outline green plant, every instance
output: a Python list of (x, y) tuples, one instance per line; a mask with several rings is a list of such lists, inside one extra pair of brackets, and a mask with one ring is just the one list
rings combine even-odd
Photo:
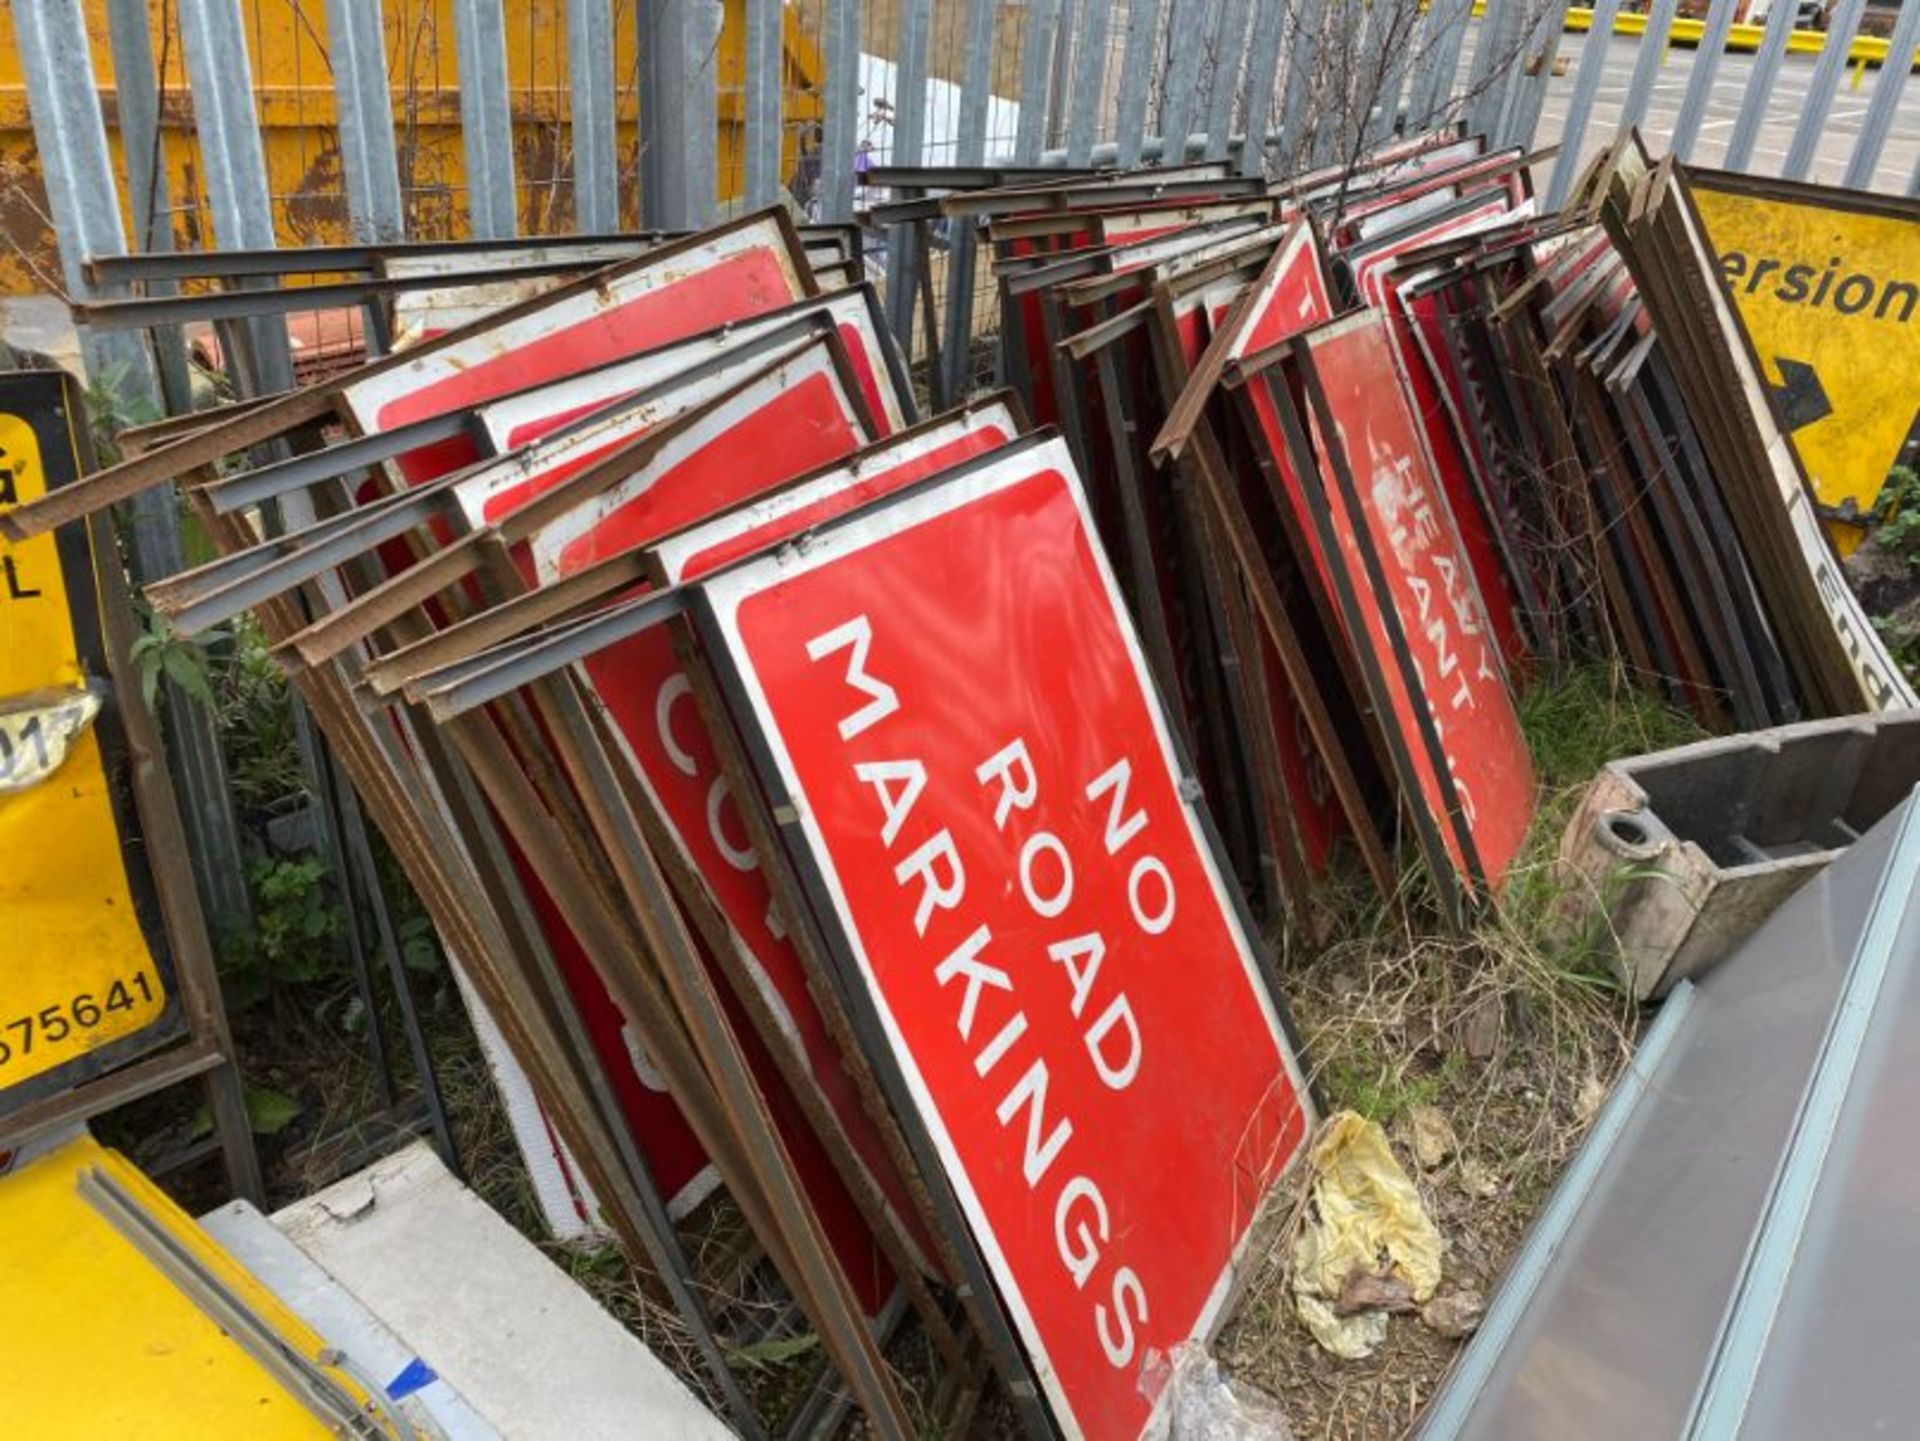
[(1522, 689), (1518, 698), (1519, 719), (1547, 802), (1563, 802), (1589, 782), (1602, 764), (1619, 756), (1659, 750), (1701, 739), (1706, 734), (1695, 720), (1674, 708), (1648, 685), (1636, 684), (1622, 671), (1606, 664), (1578, 666), (1559, 676), (1543, 677)]
[(402, 963), (408, 971), (420, 976), (442, 976), (446, 973), (445, 958), (430, 918), (421, 911), (403, 918), (396, 926), (396, 938), (400, 947)]
[(729, 1349), (729, 1355), (736, 1362), (750, 1368), (768, 1368), (778, 1366), (818, 1350), (819, 1340), (814, 1333), (806, 1332), (791, 1337), (771, 1339)]
[(1920, 635), (1889, 616), (1870, 616), (1870, 622), (1897, 663), (1910, 681), (1920, 685)]
[(324, 980), (337, 969), (332, 942), (343, 919), (327, 889), (328, 865), (311, 855), (294, 858), (261, 857), (248, 868), (255, 905), (254, 929), (223, 949), (223, 982), (229, 1003), (236, 1009), (247, 1009), (292, 987)]
[(117, 438), (122, 430), (157, 419), (161, 412), (150, 398), (135, 395), (131, 369), (125, 361), (106, 364), (89, 382), (84, 398), (95, 457), (103, 465), (116, 463), (120, 458)]
[(1432, 1104), (1442, 1099), (1464, 1077), (1465, 1065), (1460, 1052), (1449, 1053), (1436, 1068), (1416, 1073), (1410, 1063), (1414, 1058), (1407, 1055), (1391, 1056), (1361, 1047), (1362, 1053), (1331, 1060), (1321, 1076), (1327, 1096), (1334, 1105), (1348, 1107), (1385, 1126), (1416, 1106)]
[[(243, 1102), (250, 1132), (256, 1136), (272, 1137), (281, 1133), (305, 1111), (298, 1099), (286, 1093), (264, 1085), (246, 1082), (243, 1091)], [(189, 1139), (197, 1141), (212, 1135), (214, 1128), (212, 1112), (209, 1106), (202, 1104), (193, 1113), (189, 1128)]]
[(1894, 466), (1890, 472), (1875, 507), (1878, 524), (1876, 535), (1882, 548), (1907, 556), (1910, 563), (1920, 562), (1920, 472), (1905, 466)]
[(249, 612), (234, 623), (231, 641), (218, 667), (216, 712), (224, 745), (231, 794), (238, 805), (245, 810), (263, 810), (306, 794), (306, 777), (301, 758), (290, 692), (284, 672), (272, 656), (258, 621)]
[(283, 1131), (302, 1114), (303, 1108), (298, 1100), (288, 1094), (263, 1085), (248, 1083), (244, 1091), (244, 1101), (250, 1130), (257, 1136), (274, 1136)]
[(212, 683), (212, 665), (206, 648), (200, 643), (181, 634), (167, 618), (149, 609), (143, 609), (144, 630), (131, 644), (129, 656), (139, 678), (144, 699), (150, 709), (154, 706), (162, 679), (170, 680), (184, 693), (203, 704), (215, 705)]
[[(416, 908), (411, 913), (398, 916), (393, 930), (402, 967), (414, 978), (411, 987), (416, 996), (424, 996), (427, 1005), (438, 1012), (450, 1002), (451, 975), (430, 918)], [(360, 994), (348, 991), (323, 1004), (317, 1013), (323, 1020), (333, 1015), (337, 1006), (338, 1027), (351, 1034), (361, 1034), (369, 1023), (368, 1009)], [(413, 899), (411, 890), (405, 892), (402, 904)]]

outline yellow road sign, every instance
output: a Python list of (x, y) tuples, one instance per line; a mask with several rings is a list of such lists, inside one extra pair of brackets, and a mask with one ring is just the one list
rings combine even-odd
[[(1824, 510), (1841, 522), (1870, 513), (1889, 471), (1920, 424), (1920, 203), (1815, 186), (1690, 171), (1689, 182), (1726, 283), (1774, 393), (1785, 426)], [(1863, 532), (1845, 524), (1834, 535), (1845, 551)]]
[[(162, 1232), (293, 1353), (318, 1364), (325, 1343), (124, 1159), (83, 1136), (0, 1179), (0, 1396), (5, 1413), (0, 1434), (39, 1441), (85, 1441), (113, 1437), (160, 1441), (245, 1437), (250, 1441), (322, 1441), (337, 1434), (293, 1395), (177, 1281), (84, 1197), (80, 1182), (90, 1174), (106, 1177)], [(366, 1399), (361, 1387), (330, 1369), (327, 1373), (357, 1402)]]
[[(129, 800), (112, 785), (108, 752), (121, 750), (116, 714), (104, 699), (105, 677), (87, 531), (71, 526), (67, 532), (0, 546), (0, 1116), (16, 1105), (83, 1080), (179, 1032), (179, 1006), (170, 1002), (165, 950)], [(0, 376), (0, 510), (32, 499), (76, 471), (71, 385), (52, 373)]]

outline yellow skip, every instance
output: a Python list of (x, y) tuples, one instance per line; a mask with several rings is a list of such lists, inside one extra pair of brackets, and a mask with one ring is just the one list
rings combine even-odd
[[(1884, 37), (1856, 36), (1849, 46), (1849, 63), (1859, 68), (1880, 66), (1888, 59), (1889, 43)], [(1704, 20), (1676, 17), (1671, 23), (1666, 41), (1670, 44), (1696, 48), (1704, 37), (1706, 26)], [(1758, 50), (1765, 33), (1764, 25), (1734, 24), (1729, 28), (1726, 50), (1751, 53)], [(1789, 34), (1786, 49), (1791, 53), (1817, 55), (1824, 50), (1828, 37), (1824, 32), (1796, 29)], [(1616, 14), (1611, 31), (1619, 36), (1640, 37), (1646, 33), (1648, 17), (1644, 12), (1622, 12)], [(1592, 30), (1593, 10), (1588, 7), (1569, 8), (1563, 25), (1566, 31), (1583, 33)], [(1484, 14), (1485, 0), (1475, 0), (1472, 10), (1475, 17)], [(1920, 62), (1920, 46), (1909, 59), (1910, 65)]]

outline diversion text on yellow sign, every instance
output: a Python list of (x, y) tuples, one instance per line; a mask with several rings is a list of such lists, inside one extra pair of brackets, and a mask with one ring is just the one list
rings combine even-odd
[(1711, 244), (1767, 379), (1790, 396), (1786, 418), (1817, 498), (1831, 512), (1867, 517), (1920, 414), (1920, 208), (1904, 218), (1897, 204), (1867, 208), (1702, 187), (1694, 192)]

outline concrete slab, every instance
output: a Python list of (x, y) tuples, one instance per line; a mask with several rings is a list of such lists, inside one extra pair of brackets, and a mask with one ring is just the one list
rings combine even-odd
[(732, 1434), (666, 1366), (521, 1235), (450, 1174), (423, 1142), (273, 1215), (273, 1225), (384, 1322), (495, 1430), (518, 1441), (625, 1441), (636, 1436), (721, 1441)]
[(1561, 861), (1580, 883), (1567, 885), (1561, 906), (1571, 932), (1587, 931), (1605, 920), (1595, 941), (1614, 958), (1620, 977), (1639, 1000), (1662, 994), (1680, 979), (1699, 975), (1734, 950), (1786, 899), (1904, 800), (1920, 780), (1920, 711), (1890, 711), (1776, 727), (1609, 762), (1589, 788), (1562, 840)]

